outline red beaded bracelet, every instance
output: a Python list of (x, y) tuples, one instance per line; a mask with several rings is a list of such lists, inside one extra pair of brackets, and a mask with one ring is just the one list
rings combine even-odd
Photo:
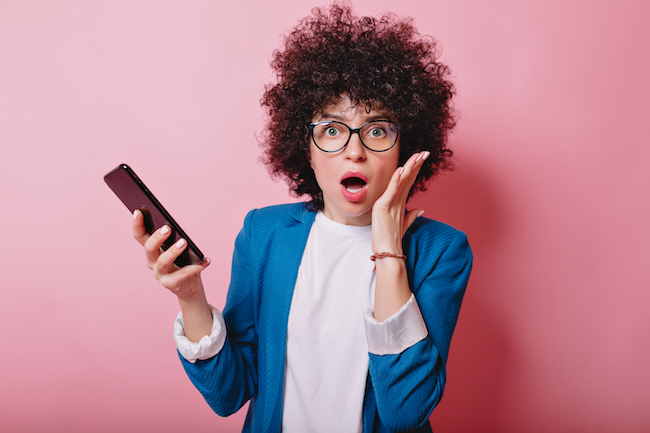
[(406, 260), (406, 256), (404, 255), (394, 254), (386, 252), (381, 252), (383, 253), (377, 253), (373, 254), (370, 258), (371, 261), (375, 261), (377, 259), (382, 259), (387, 257), (400, 258)]

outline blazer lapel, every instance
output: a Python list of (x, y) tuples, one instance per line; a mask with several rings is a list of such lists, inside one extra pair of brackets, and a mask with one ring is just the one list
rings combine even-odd
[[(315, 218), (315, 212), (310, 212), (302, 205), (292, 209), (290, 213), (292, 217), (287, 226), (274, 234), (277, 238), (273, 240), (273, 253), (269, 260), (269, 270), (268, 275), (272, 275), (272, 281), (267, 281), (265, 293), (262, 294), (266, 307), (260, 311), (261, 315), (260, 320), (267, 333), (266, 337), (263, 341), (268, 345), (264, 350), (267, 355), (269, 377), (258, 379), (267, 381), (268, 402), (273, 405), (272, 418), (269, 422), (270, 431), (280, 431), (281, 426), (284, 383), (284, 375), (286, 352), (286, 342), (289, 313), (298, 272), (308, 237)], [(260, 373), (266, 369), (257, 369)]]

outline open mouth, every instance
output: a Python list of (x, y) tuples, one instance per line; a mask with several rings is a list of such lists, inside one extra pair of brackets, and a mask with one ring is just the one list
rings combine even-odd
[(362, 190), (362, 188), (366, 185), (366, 181), (358, 177), (349, 177), (342, 180), (341, 183), (350, 193), (356, 193)]

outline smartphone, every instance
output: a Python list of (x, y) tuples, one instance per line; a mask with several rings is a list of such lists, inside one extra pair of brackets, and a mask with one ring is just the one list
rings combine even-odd
[(135, 210), (139, 210), (144, 214), (145, 228), (149, 235), (166, 224), (171, 228), (172, 232), (161, 248), (165, 250), (172, 246), (178, 239), (182, 238), (186, 240), (188, 245), (181, 255), (174, 262), (177, 266), (182, 267), (191, 264), (203, 262), (204, 256), (193, 242), (154, 196), (130, 167), (126, 164), (122, 164), (104, 176), (104, 180), (107, 184), (130, 211), (132, 214)]

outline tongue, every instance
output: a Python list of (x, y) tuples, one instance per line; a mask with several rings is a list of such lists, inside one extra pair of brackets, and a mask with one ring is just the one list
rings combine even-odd
[(346, 179), (342, 182), (344, 186), (348, 189), (360, 189), (365, 185), (364, 181), (358, 178), (352, 177), (354, 178), (350, 178)]

